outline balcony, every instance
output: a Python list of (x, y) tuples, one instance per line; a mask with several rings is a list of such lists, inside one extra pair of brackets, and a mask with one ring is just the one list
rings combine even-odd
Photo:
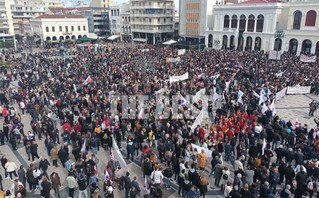
[(173, 6), (155, 5), (146, 5), (144, 6), (131, 6), (131, 9), (175, 9), (175, 7)]
[(174, 32), (174, 30), (172, 28), (168, 29), (136, 29), (132, 28), (132, 32), (148, 33), (167, 33)]
[(167, 14), (164, 13), (160, 14), (145, 14), (147, 13), (143, 14), (135, 13), (137, 14), (131, 14), (132, 17), (174, 17), (174, 14), (169, 14), (171, 13)]
[(138, 22), (140, 21), (136, 22), (131, 22), (132, 25), (172, 25), (175, 23), (173, 22), (145, 22), (147, 21), (143, 22)]

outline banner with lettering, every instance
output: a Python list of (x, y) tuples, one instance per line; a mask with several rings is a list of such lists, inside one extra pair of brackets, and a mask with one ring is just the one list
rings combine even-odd
[(287, 90), (287, 94), (309, 94), (311, 89), (311, 86), (302, 86), (296, 85), (298, 86), (288, 86)]
[(316, 62), (316, 55), (312, 56), (307, 56), (303, 54), (301, 54), (300, 57), (300, 61), (308, 63), (311, 62)]
[(281, 52), (273, 51), (275, 50), (270, 50), (269, 53), (269, 59), (272, 60), (280, 60), (281, 58)]
[(180, 62), (180, 57), (176, 57), (178, 58), (166, 58), (166, 62), (169, 63), (173, 63)]
[(188, 79), (188, 72), (186, 72), (186, 73), (180, 76), (170, 76), (169, 79), (170, 83), (175, 82), (186, 80)]

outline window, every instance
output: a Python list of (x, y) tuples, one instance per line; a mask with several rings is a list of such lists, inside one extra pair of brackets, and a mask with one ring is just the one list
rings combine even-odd
[(74, 26), (71, 26), (71, 30), (73, 33), (74, 29)]
[(55, 32), (55, 26), (52, 26), (52, 32)]
[(227, 15), (225, 15), (224, 20), (224, 28), (229, 28), (229, 16)]
[(62, 26), (59, 26), (59, 31), (62, 32)]
[(80, 26), (78, 26), (78, 31), (81, 31)]
[(263, 15), (259, 15), (257, 18), (257, 24), (256, 31), (259, 32), (263, 32), (264, 18), (264, 16)]
[(49, 27), (46, 27), (46, 32), (49, 32)]
[(234, 15), (233, 14), (231, 24), (231, 28), (237, 28), (237, 17), (238, 16)]
[(86, 31), (86, 26), (83, 26), (83, 31)]
[(65, 26), (65, 31), (68, 32), (68, 26)]
[(300, 29), (301, 23), (302, 14), (301, 11), (296, 11), (294, 14), (294, 15), (293, 29)]
[(317, 13), (313, 10), (311, 10), (307, 12), (305, 26), (315, 26), (316, 22)]

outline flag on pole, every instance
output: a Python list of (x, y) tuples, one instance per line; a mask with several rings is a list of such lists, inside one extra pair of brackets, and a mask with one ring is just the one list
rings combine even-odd
[(109, 174), (107, 168), (105, 171), (105, 181), (112, 181), (112, 180)]
[(88, 85), (87, 84), (92, 82), (92, 80), (90, 76), (86, 77), (88, 78), (83, 82), (84, 85)]
[(183, 105), (187, 104), (187, 100), (181, 95), (181, 104)]
[(88, 43), (88, 51), (90, 51), (91, 50), (90, 41)]
[(221, 97), (217, 94), (216, 90), (213, 95), (213, 101), (219, 100), (217, 99)]
[(242, 97), (244, 93), (240, 90), (238, 92), (238, 100), (237, 101), (242, 104), (243, 104), (243, 102)]
[(268, 108), (265, 103), (264, 103), (262, 107), (262, 114), (264, 114), (268, 109)]
[(85, 139), (81, 149), (81, 151), (84, 155), (86, 152), (85, 150), (86, 146), (86, 139)]
[(262, 151), (262, 155), (264, 155), (264, 152), (266, 147), (266, 143), (265, 138), (263, 138)]
[(258, 98), (260, 98), (260, 95), (258, 94), (254, 91), (253, 92), (254, 96)]
[(141, 108), (138, 115), (138, 119), (144, 119), (144, 108)]

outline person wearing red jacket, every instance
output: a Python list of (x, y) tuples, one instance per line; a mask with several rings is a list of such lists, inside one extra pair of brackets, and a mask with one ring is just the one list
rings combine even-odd
[(63, 130), (66, 131), (71, 132), (71, 127), (69, 123), (65, 123), (62, 127)]
[(6, 107), (4, 107), (2, 111), (2, 115), (5, 119), (6, 124), (8, 121), (8, 116), (9, 118), (8, 113), (8, 112)]
[(82, 127), (77, 121), (76, 124), (74, 126), (74, 130), (76, 134), (77, 134), (81, 133)]
[(203, 127), (200, 127), (199, 130), (200, 139), (200, 143), (203, 143), (203, 139), (205, 138), (205, 131)]

